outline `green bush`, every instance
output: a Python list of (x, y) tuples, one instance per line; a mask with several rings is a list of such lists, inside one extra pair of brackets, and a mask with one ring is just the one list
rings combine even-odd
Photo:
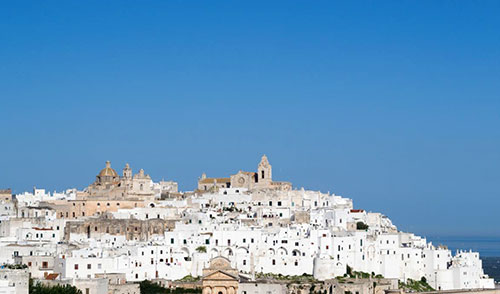
[(182, 288), (168, 289), (161, 286), (157, 284), (147, 280), (145, 280), (139, 283), (140, 287), (140, 293), (143, 294), (189, 294), (202, 293), (202, 289), (188, 289)]
[(196, 251), (200, 253), (206, 253), (207, 251), (206, 247), (204, 246), (200, 246), (196, 248)]
[(34, 283), (30, 279), (29, 292), (31, 294), (82, 294), (81, 290), (73, 286), (69, 285), (55, 285), (51, 286), (42, 284), (40, 283)]
[(368, 225), (363, 222), (359, 221), (361, 222), (357, 222), (356, 225), (356, 229), (359, 230), (366, 230), (370, 227)]

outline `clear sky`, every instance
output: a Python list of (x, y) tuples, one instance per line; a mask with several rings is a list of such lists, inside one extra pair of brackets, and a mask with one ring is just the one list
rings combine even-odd
[(202, 171), (211, 176), (225, 176), (241, 170), (254, 171), (262, 153), (268, 155), (275, 179), (292, 181), (295, 187), (328, 191), (354, 199), (355, 207), (387, 214), (400, 229), (426, 235), (500, 235), (500, 35), (500, 1), (265, 1), (12, 1), (0, 3), (0, 187), (10, 187), (16, 192), (30, 190), (35, 186), (52, 190), (88, 186), (108, 159), (119, 173), (127, 161), (136, 172), (143, 167), (156, 181), (163, 178), (178, 181), (182, 190), (193, 189)]

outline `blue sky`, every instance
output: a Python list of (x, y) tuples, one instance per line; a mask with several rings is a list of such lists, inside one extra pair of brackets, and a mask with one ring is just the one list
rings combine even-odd
[(198, 177), (204, 171), (210, 176), (223, 176), (242, 170), (254, 170), (262, 154), (267, 154), (274, 168), (274, 179), (292, 181), (295, 186), (334, 192), (354, 199), (355, 207), (385, 213), (403, 230), (428, 235), (500, 235), (497, 216), (500, 205), (500, 10), (499, 1), (77, 1), (14, 1), (0, 4), (0, 129), (3, 141), (0, 145), (0, 185), (21, 192), (36, 186), (59, 190), (72, 187), (85, 188), (109, 159), (119, 172), (127, 161), (135, 171), (143, 167), (156, 181), (162, 178), (177, 180), (184, 191), (194, 188)]

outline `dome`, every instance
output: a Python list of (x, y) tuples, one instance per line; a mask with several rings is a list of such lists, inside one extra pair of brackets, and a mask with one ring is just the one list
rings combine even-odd
[(106, 167), (100, 171), (99, 175), (97, 176), (102, 177), (107, 177), (105, 176), (114, 177), (118, 177), (118, 176), (117, 172), (113, 169), (112, 170), (110, 161), (106, 161)]

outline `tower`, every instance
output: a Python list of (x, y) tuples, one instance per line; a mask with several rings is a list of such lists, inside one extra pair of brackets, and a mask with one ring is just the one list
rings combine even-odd
[(132, 177), (132, 171), (128, 163), (127, 163), (124, 169), (123, 170), (123, 178), (126, 179), (131, 179)]
[(263, 155), (260, 162), (258, 166), (258, 183), (261, 184), (270, 184), (272, 181), (272, 167), (269, 162), (266, 155)]

